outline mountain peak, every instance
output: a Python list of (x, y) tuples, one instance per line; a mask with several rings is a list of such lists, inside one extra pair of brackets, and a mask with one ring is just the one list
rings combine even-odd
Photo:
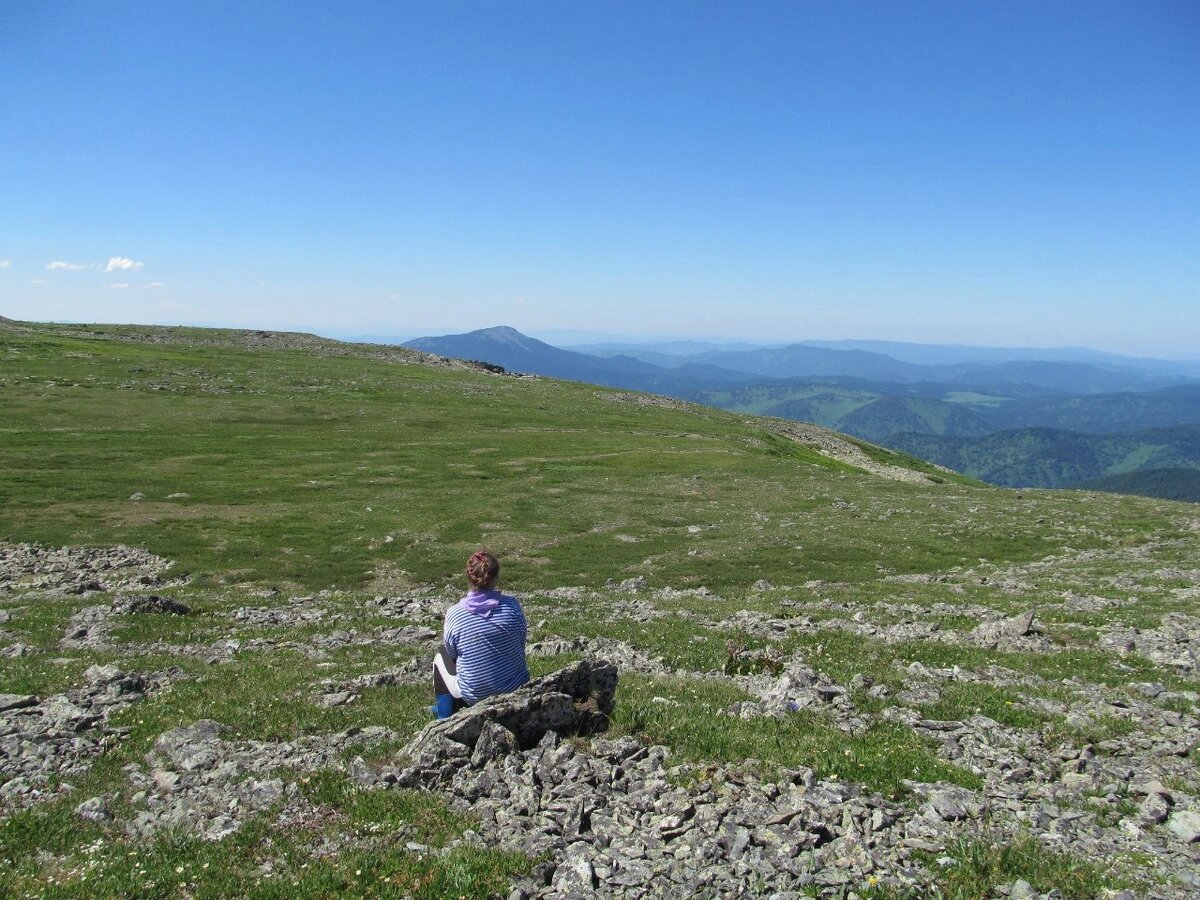
[(475, 339), (488, 340), (525, 346), (540, 343), (510, 326), (500, 325), (470, 332), (465, 336)]

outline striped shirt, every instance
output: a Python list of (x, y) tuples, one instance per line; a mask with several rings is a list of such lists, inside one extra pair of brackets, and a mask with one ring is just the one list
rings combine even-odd
[(465, 598), (447, 611), (444, 626), (444, 644), (456, 658), (457, 681), (463, 699), (472, 703), (493, 695), (514, 690), (529, 681), (529, 674), (525, 657), (525, 648), (528, 626), (522, 607), (515, 597), (492, 591), (487, 594), (499, 600), (499, 607), (483, 614), (472, 613), (465, 605)]

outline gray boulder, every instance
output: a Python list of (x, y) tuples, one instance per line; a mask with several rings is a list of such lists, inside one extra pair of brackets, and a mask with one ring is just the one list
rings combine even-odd
[[(518, 690), (484, 700), (455, 714), (448, 719), (432, 721), (408, 743), (403, 753), (413, 759), (441, 755), (449, 742), (474, 751), (486, 724), (495, 723), (510, 732), (517, 748), (524, 750), (534, 747), (548, 731), (560, 734), (593, 734), (606, 729), (613, 709), (618, 675), (616, 667), (606, 660), (582, 660), (556, 672), (533, 681)], [(503, 753), (502, 742), (495, 740), (495, 731), (488, 742), (498, 745), (486, 753)]]
[(1168, 828), (1174, 837), (1185, 844), (1191, 844), (1200, 842), (1200, 812), (1185, 810), (1173, 813), (1168, 822)]
[(1035, 610), (1030, 610), (1018, 615), (997, 621), (984, 623), (975, 628), (970, 634), (973, 641), (979, 645), (992, 648), (1009, 643), (1019, 638), (1028, 636), (1034, 633), (1033, 624), (1035, 616)]

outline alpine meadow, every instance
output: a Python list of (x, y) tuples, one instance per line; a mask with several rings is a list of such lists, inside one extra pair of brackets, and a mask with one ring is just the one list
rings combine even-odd
[[(47, 325), (0, 319), (0, 894), (16, 897), (944, 897), (1182, 898), (1200, 892), (1200, 508), (1192, 504), (1097, 492), (998, 488), (868, 442), (800, 422), (731, 412), (652, 394), (526, 375), (395, 346), (344, 343), (299, 333), (105, 325)], [(481, 545), (495, 552), (529, 619), (530, 686), (456, 715), (458, 733), (430, 723), (429, 665), (446, 608), (463, 593), (462, 561)], [(512, 726), (550, 715), (565, 694), (563, 729)]]

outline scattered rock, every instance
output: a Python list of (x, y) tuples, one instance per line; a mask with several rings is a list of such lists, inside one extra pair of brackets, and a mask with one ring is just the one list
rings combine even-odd
[(1161, 824), (1167, 820), (1171, 810), (1171, 805), (1167, 798), (1159, 794), (1149, 794), (1139, 807), (1139, 817), (1142, 822), (1149, 825)]
[(1170, 816), (1167, 826), (1172, 835), (1178, 840), (1186, 844), (1200, 843), (1200, 812), (1188, 810), (1180, 810)]
[[(128, 834), (147, 838), (165, 829), (197, 834), (207, 840), (220, 840), (238, 830), (248, 818), (276, 808), (282, 821), (293, 815), (303, 818), (306, 805), (296, 785), (270, 773), (283, 769), (300, 774), (344, 766), (340, 759), (349, 747), (369, 747), (396, 737), (388, 728), (373, 727), (279, 742), (227, 740), (228, 728), (215, 720), (199, 720), (191, 725), (169, 730), (160, 735), (145, 760), (146, 767), (135, 764), (125, 767), (131, 792), (141, 794), (144, 800), (125, 827)], [(376, 779), (364, 778), (374, 785)]]
[(183, 674), (178, 668), (173, 668), (145, 675), (130, 674), (110, 665), (92, 667), (86, 670), (83, 687), (41, 699), (24, 695), (2, 695), (5, 699), (0, 706), (0, 791), (10, 809), (17, 809), (49, 799), (51, 779), (69, 779), (86, 774), (93, 760), (126, 738), (129, 728), (109, 726), (108, 718), (114, 712), (166, 688)]
[(1034, 610), (1030, 610), (1019, 615), (993, 622), (986, 622), (976, 627), (970, 634), (970, 638), (978, 645), (994, 649), (1012, 644), (1015, 640), (1033, 634)]
[(135, 595), (131, 596), (121, 596), (114, 600), (111, 607), (113, 612), (119, 614), (130, 614), (141, 613), (187, 615), (191, 612), (191, 608), (185, 604), (174, 599), (156, 595)]
[(0, 544), (0, 594), (34, 591), (71, 595), (183, 583), (169, 578), (170, 562), (136, 547), (119, 546), (106, 548), (80, 547), (51, 548), (35, 544)]
[(85, 820), (99, 822), (106, 821), (111, 818), (109, 811), (107, 799), (101, 796), (97, 796), (89, 799), (79, 804), (74, 811), (76, 815)]

